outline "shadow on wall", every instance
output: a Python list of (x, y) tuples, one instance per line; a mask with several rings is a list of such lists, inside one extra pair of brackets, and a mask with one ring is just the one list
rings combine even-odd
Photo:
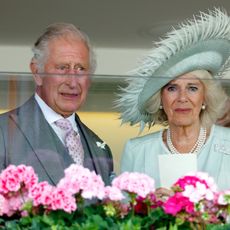
[(136, 136), (140, 135), (144, 135), (148, 133), (156, 131), (162, 128), (162, 126), (157, 125), (148, 130), (147, 128), (139, 135), (139, 126), (132, 127), (126, 124), (121, 126), (121, 122), (119, 119), (119, 113), (97, 112), (79, 112), (78, 114), (83, 122), (89, 127), (110, 146), (113, 154), (115, 172), (118, 174), (120, 171), (120, 163), (121, 155), (125, 142), (130, 138), (136, 137)]

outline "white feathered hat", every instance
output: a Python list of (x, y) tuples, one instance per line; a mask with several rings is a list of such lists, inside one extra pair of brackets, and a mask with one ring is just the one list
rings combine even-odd
[(185, 73), (200, 69), (208, 70), (216, 78), (220, 78), (227, 69), (229, 69), (230, 63), (230, 18), (225, 11), (215, 8), (214, 10), (207, 13), (201, 12), (199, 16), (180, 25), (178, 30), (175, 29), (166, 34), (166, 38), (155, 43), (155, 46), (142, 61), (137, 68), (130, 72), (132, 76), (127, 78), (128, 86), (121, 89), (121, 93), (119, 93), (118, 98), (115, 102), (121, 113), (122, 123), (129, 123), (132, 125), (140, 123), (142, 129), (147, 124), (150, 126), (154, 124), (154, 117), (145, 110), (145, 102), (161, 89), (166, 84), (173, 79)]

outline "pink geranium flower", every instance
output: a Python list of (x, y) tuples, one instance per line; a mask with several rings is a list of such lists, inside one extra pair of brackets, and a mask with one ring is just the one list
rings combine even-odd
[(1, 172), (0, 177), (0, 195), (4, 197), (5, 200), (4, 204), (4, 208), (2, 209), (4, 214), (10, 216), (17, 212), (21, 212), (23, 207), (24, 203), (28, 201), (29, 197), (28, 196), (29, 190), (38, 182), (38, 178), (34, 171), (32, 167), (23, 165), (16, 166), (14, 165), (9, 165), (6, 169)]
[(4, 196), (0, 195), (0, 216), (5, 215), (3, 214), (8, 214), (10, 210), (8, 209), (10, 209), (8, 201), (6, 200)]
[(179, 212), (184, 211), (185, 211), (192, 214), (193, 212), (194, 214), (194, 203), (193, 203), (186, 197), (181, 194), (183, 193), (175, 193), (173, 196), (169, 197), (169, 198), (163, 205), (164, 211), (168, 214), (172, 214), (170, 215), (176, 216)]
[(121, 190), (131, 193), (135, 193), (140, 196), (142, 197), (146, 197), (148, 193), (155, 191), (155, 183), (153, 179), (147, 175), (145, 174), (133, 172), (124, 172), (113, 180), (112, 185), (113, 186), (118, 188)]
[(217, 193), (217, 187), (212, 177), (209, 177), (207, 173), (200, 172), (196, 172), (194, 173), (190, 173), (178, 179), (178, 180), (173, 186), (173, 187), (178, 189), (183, 192), (183, 196), (188, 197), (191, 202), (197, 203), (203, 199), (212, 200), (214, 199), (215, 193)]
[(65, 170), (65, 178), (61, 179), (57, 186), (58, 188), (62, 188), (69, 191), (70, 193), (75, 194), (81, 193), (82, 197), (86, 199), (90, 199), (94, 198), (103, 199), (104, 195), (105, 195), (104, 190), (104, 183), (100, 175), (98, 175), (94, 172), (89, 170), (90, 169), (85, 168), (82, 166), (74, 164), (73, 164)]
[(0, 177), (0, 192), (1, 194), (5, 194), (9, 192), (17, 192), (21, 189), (25, 189), (27, 190), (38, 182), (38, 178), (33, 169), (31, 166), (20, 165), (18, 166), (11, 165), (1, 172)]
[(212, 223), (218, 223), (219, 219), (218, 220), (217, 197), (218, 193), (217, 191), (217, 187), (212, 177), (209, 177), (207, 173), (199, 172), (190, 173), (178, 179), (176, 183), (172, 187), (173, 191), (175, 192), (173, 196), (169, 197), (163, 205), (163, 208), (165, 212), (174, 216), (180, 217), (184, 220), (191, 222), (199, 222), (206, 221)]
[(71, 193), (67, 191), (62, 189), (63, 188), (55, 188), (52, 194), (52, 201), (50, 207), (51, 205), (51, 210), (63, 210), (66, 212), (70, 213), (76, 210), (77, 208), (76, 200), (72, 195)]
[(125, 197), (122, 193), (122, 191), (116, 187), (110, 186), (106, 186), (105, 189), (105, 195), (104, 199), (108, 199), (114, 201), (120, 201), (124, 199)]
[(45, 181), (37, 184), (32, 187), (29, 192), (29, 198), (33, 201), (33, 205), (36, 207), (41, 205), (46, 207), (50, 207), (52, 202), (52, 195), (53, 191), (55, 188), (47, 182)]
[(71, 212), (76, 210), (77, 208), (76, 201), (72, 194), (68, 190), (64, 190), (61, 188), (57, 188), (49, 184), (45, 181), (46, 182), (41, 182), (31, 188), (29, 195), (30, 198), (33, 202), (33, 206), (35, 207), (42, 206), (46, 208), (48, 210), (63, 210), (70, 213)]

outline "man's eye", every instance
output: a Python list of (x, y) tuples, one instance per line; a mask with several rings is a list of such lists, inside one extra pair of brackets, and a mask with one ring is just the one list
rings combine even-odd
[(68, 68), (68, 67), (64, 65), (61, 65), (56, 67), (58, 68), (56, 69), (61, 70), (67, 70)]
[(79, 66), (75, 68), (77, 71), (83, 71), (87, 69), (82, 66)]
[(80, 66), (75, 69), (77, 75), (78, 74), (83, 75), (87, 73), (87, 68), (83, 67), (84, 66)]

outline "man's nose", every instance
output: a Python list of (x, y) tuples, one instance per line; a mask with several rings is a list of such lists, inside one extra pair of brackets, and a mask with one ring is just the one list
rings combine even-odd
[(67, 84), (72, 88), (76, 87), (77, 83), (78, 85), (78, 81), (79, 75), (78, 77), (74, 70), (73, 71), (69, 71), (67, 76), (66, 79)]

